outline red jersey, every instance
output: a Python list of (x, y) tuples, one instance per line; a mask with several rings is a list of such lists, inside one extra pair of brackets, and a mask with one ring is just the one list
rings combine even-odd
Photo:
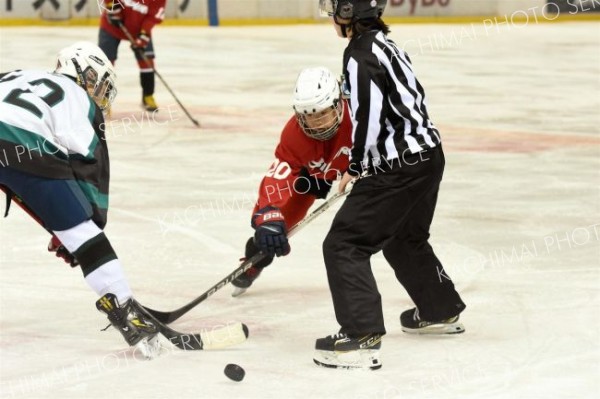
[[(132, 36), (136, 37), (143, 29), (150, 37), (152, 28), (163, 21), (164, 17), (166, 0), (117, 0), (123, 6), (122, 15), (124, 25)], [(101, 17), (100, 28), (108, 32), (113, 36), (123, 40), (127, 40), (127, 38), (123, 33), (120, 28), (109, 23), (106, 17), (107, 10), (105, 8)]]
[(347, 105), (344, 101), (344, 114), (336, 135), (330, 139), (323, 141), (311, 138), (305, 134), (294, 116), (286, 124), (281, 135), (280, 142), (275, 151), (276, 159), (267, 172), (260, 185), (259, 197), (254, 211), (270, 205), (280, 208), (284, 216), (288, 228), (303, 218), (315, 199), (313, 195), (305, 195), (295, 190), (295, 181), (300, 178), (301, 170), (306, 167), (309, 175), (319, 179), (335, 180), (345, 172), (349, 165), (349, 156), (352, 145), (352, 123)]

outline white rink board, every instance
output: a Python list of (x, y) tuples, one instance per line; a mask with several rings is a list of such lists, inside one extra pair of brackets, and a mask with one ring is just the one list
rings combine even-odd
[[(344, 398), (348, 399), (465, 398), (599, 398), (598, 372), (599, 354), (600, 156), (599, 118), (600, 25), (596, 23), (561, 23), (497, 28), (466, 25), (393, 25), (391, 37), (406, 46), (429, 97), (429, 112), (442, 134), (447, 163), (432, 231), (432, 243), (468, 307), (462, 317), (467, 333), (453, 337), (415, 337), (401, 333), (397, 315), (413, 305), (380, 254), (372, 262), (382, 296), (387, 331), (382, 348), (383, 369), (373, 372), (349, 372), (319, 368), (312, 363), (314, 340), (337, 330), (320, 249), (335, 210), (323, 215), (291, 240), (292, 255), (274, 262), (242, 298), (230, 298), (231, 286), (223, 289), (173, 325), (179, 330), (192, 331), (237, 319), (248, 324), (251, 338), (239, 347), (213, 352), (174, 352), (149, 363), (131, 359), (118, 332), (101, 330), (107, 322), (95, 309), (96, 296), (86, 287), (79, 270), (72, 270), (45, 250), (49, 236), (14, 205), (8, 218), (0, 220), (0, 398), (190, 398)], [(204, 127), (196, 130), (157, 80), (156, 98), (162, 110), (150, 123), (139, 107), (138, 72), (129, 48), (122, 44), (117, 67), (119, 93), (108, 133), (112, 172), (108, 235), (124, 266), (137, 298), (149, 307), (172, 310), (195, 298), (235, 268), (251, 231), (249, 220), (258, 183), (269, 166), (280, 131), (290, 114), (291, 93), (295, 78), (302, 67), (324, 65), (339, 73), (345, 41), (336, 38), (331, 26), (324, 25), (257, 28), (156, 28), (157, 69)], [(97, 38), (96, 28), (0, 28), (0, 70), (53, 67), (55, 52), (72, 41)], [(222, 374), (227, 363), (239, 364), (248, 372), (243, 382), (235, 384)]]
[[(537, 9), (537, 14), (541, 14), (547, 0), (388, 0), (385, 16), (389, 17), (400, 16), (470, 16), (511, 14), (520, 9), (532, 15), (531, 7)], [(216, 0), (215, 4), (220, 19), (293, 19), (320, 19), (318, 11), (318, 0)], [(54, 20), (77, 18), (96, 17), (100, 15), (99, 0), (44, 0), (36, 6), (37, 2), (20, 0), (0, 0), (0, 19), (5, 18), (40, 18)], [(189, 19), (208, 18), (209, 0), (168, 0), (166, 7), (166, 19), (178, 18)], [(126, 0), (143, 3), (139, 0)]]

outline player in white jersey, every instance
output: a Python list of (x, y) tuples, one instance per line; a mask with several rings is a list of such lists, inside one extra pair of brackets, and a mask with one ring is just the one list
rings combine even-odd
[(60, 51), (55, 72), (21, 70), (0, 74), (0, 188), (7, 193), (8, 205), (13, 198), (53, 236), (47, 249), (74, 266), (79, 265), (89, 286), (101, 297), (95, 306), (107, 315), (112, 325), (120, 331), (129, 345), (135, 346), (148, 358), (154, 357), (159, 349), (157, 326), (149, 321), (133, 298), (121, 264), (104, 232), (108, 205), (109, 161), (104, 131), (104, 120), (102, 109), (109, 107), (116, 95), (115, 74), (111, 63), (96, 45), (81, 41)]

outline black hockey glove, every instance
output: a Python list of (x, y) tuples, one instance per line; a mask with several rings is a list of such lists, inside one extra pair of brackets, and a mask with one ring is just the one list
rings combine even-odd
[(333, 182), (328, 180), (316, 178), (314, 175), (310, 175), (308, 170), (306, 168), (302, 168), (300, 175), (295, 181), (294, 186), (295, 193), (302, 194), (309, 194), (313, 195), (318, 199), (322, 199), (326, 198), (332, 186)]
[(287, 230), (283, 216), (279, 208), (268, 206), (261, 209), (254, 214), (252, 218), (251, 224), (255, 231), (254, 241), (258, 248), (270, 256), (283, 256), (288, 255), (291, 249), (287, 239)]
[[(260, 252), (260, 248), (255, 244), (254, 237), (250, 237), (246, 243), (245, 250), (245, 257), (241, 260), (247, 260), (251, 258)], [(253, 267), (261, 269), (269, 265), (274, 261), (274, 257), (266, 253), (266, 256), (261, 260), (253, 264)]]
[(123, 9), (121, 4), (119, 0), (110, 0), (105, 2), (104, 6), (106, 10), (106, 17), (108, 21), (111, 25), (119, 26), (123, 20), (123, 15), (122, 13)]
[(48, 247), (48, 252), (54, 252), (57, 257), (61, 258), (68, 264), (72, 267), (76, 267), (80, 264), (75, 257), (63, 246), (59, 239), (53, 236), (50, 241)]

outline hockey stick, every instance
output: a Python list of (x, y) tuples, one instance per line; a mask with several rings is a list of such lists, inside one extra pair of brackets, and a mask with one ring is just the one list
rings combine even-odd
[[(150, 313), (145, 313), (157, 326), (160, 333), (172, 343), (176, 347), (183, 350), (210, 350), (223, 348), (235, 345), (244, 342), (249, 334), (247, 326), (239, 322), (230, 324), (207, 330), (204, 330), (199, 333), (183, 333), (172, 329), (160, 321)], [(20, 208), (54, 236), (53, 232), (44, 226), (41, 220), (17, 195), (13, 195), (8, 188), (0, 184), (0, 190), (6, 194), (8, 203), (8, 198), (12, 199)], [(144, 309), (143, 305), (136, 301), (138, 308)], [(8, 204), (6, 210), (7, 216), (9, 205)]]
[[(145, 315), (155, 323), (159, 330), (160, 334), (170, 341), (177, 348), (183, 350), (212, 350), (224, 348), (242, 343), (246, 340), (249, 334), (248, 328), (245, 324), (238, 322), (208, 330), (204, 330), (199, 333), (183, 333), (172, 329), (160, 321), (149, 312), (144, 312)], [(140, 303), (136, 301), (138, 308), (146, 310)]]
[[(150, 60), (145, 54), (143, 50), (136, 47), (132, 47), (135, 53), (139, 55), (144, 61), (148, 66), (150, 66), (154, 73), (158, 77), (177, 103), (192, 122), (196, 127), (200, 127), (200, 123), (195, 119), (192, 116), (180, 101), (164, 79), (152, 65)], [(132, 46), (134, 46), (135, 40), (127, 29), (122, 22), (119, 22), (118, 25)]]
[[(194, 300), (178, 309), (168, 312), (160, 311), (145, 307), (145, 310), (149, 312), (156, 320), (167, 324), (176, 320), (185, 314), (246, 271), (255, 264), (268, 256), (262, 252), (259, 253), (244, 261), (236, 269)], [(290, 237), (294, 235), (317, 217), (328, 209), (336, 202), (348, 194), (351, 191), (348, 189), (342, 193), (338, 192), (291, 228), (290, 229), (287, 236)]]
[(6, 200), (5, 217), (7, 217), (9, 212), (10, 204), (12, 201), (16, 202), (19, 207), (20, 207), (31, 217), (52, 235), (55, 235), (47, 228), (46, 228), (41, 220), (22, 200), (22, 199), (15, 194), (7, 187), (0, 185), (0, 191), (4, 192), (6, 196)]

